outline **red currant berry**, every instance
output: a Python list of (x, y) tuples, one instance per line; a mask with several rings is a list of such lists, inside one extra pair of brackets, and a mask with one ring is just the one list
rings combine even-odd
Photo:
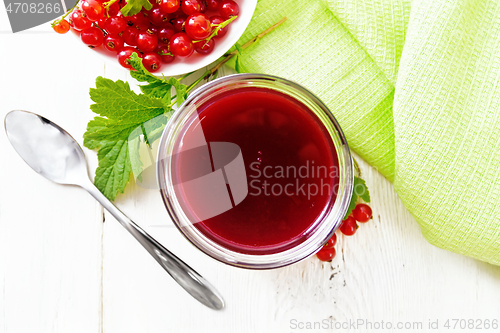
[(180, 0), (161, 0), (160, 4), (159, 2), (160, 7), (163, 12), (168, 14), (175, 13), (180, 7)]
[(216, 11), (218, 10), (219, 2), (221, 1), (217, 0), (207, 0), (207, 9), (210, 11)]
[(160, 54), (161, 60), (162, 58), (163, 63), (170, 63), (174, 61), (175, 60), (175, 56), (171, 53), (168, 45), (159, 45), (156, 51), (159, 56)]
[(99, 20), (94, 22), (95, 23), (94, 26), (101, 27), (99, 28), (104, 29), (106, 18), (107, 17), (104, 17), (100, 19)]
[(146, 16), (141, 12), (140, 12), (132, 16), (128, 17), (127, 18), (127, 25), (135, 27), (136, 29), (144, 31), (148, 29), (150, 22)]
[(186, 21), (184, 26), (186, 34), (191, 38), (196, 40), (200, 40), (205, 39), (210, 36), (212, 30), (210, 21), (206, 15), (202, 14), (195, 14), (189, 16)]
[(151, 24), (147, 30), (148, 33), (152, 33), (156, 35), (158, 34), (159, 28), (156, 26), (152, 24)]
[(94, 0), (85, 0), (84, 2), (83, 0), (81, 7), (87, 16), (89, 20), (93, 21), (97, 21), (104, 17), (105, 13), (105, 9), (104, 8), (98, 1)]
[(171, 37), (169, 44), (171, 53), (176, 56), (183, 57), (187, 57), (191, 55), (194, 51), (194, 47), (191, 38), (187, 34), (183, 33), (178, 33)]
[(365, 204), (357, 204), (352, 213), (354, 218), (359, 222), (365, 223), (372, 219), (372, 212), (371, 207)]
[(146, 21), (141, 21), (135, 24), (135, 28), (140, 31), (145, 31), (149, 28), (150, 24), (150, 21), (148, 20)]
[(215, 46), (215, 43), (213, 39), (211, 39), (207, 41), (203, 40), (199, 42), (195, 43), (194, 42), (195, 50), (196, 52), (204, 55), (208, 54), (212, 52)]
[(123, 49), (124, 45), (124, 41), (123, 38), (117, 35), (113, 35), (109, 34), (105, 38), (103, 43), (105, 48), (106, 49), (111, 52), (119, 52)]
[(358, 226), (354, 217), (350, 216), (348, 218), (343, 221), (340, 227), (340, 230), (344, 235), (349, 236), (350, 236), (354, 235), (358, 227)]
[[(107, 15), (107, 17), (111, 17), (116, 16), (119, 14), (121, 8), (119, 2), (116, 2), (109, 7), (108, 8), (106, 13)], [(106, 3), (107, 0), (105, 0)]]
[(71, 13), (70, 18), (70, 23), (73, 28), (78, 31), (79, 31), (83, 30), (92, 26), (92, 23), (82, 11), (78, 9), (76, 9)]
[(152, 33), (146, 32), (142, 32), (137, 35), (136, 44), (138, 48), (139, 49), (144, 52), (150, 52), (156, 49), (158, 45), (158, 39), (157, 35)]
[(325, 248), (323, 247), (316, 255), (319, 260), (328, 262), (331, 261), (332, 261), (336, 254), (336, 251), (334, 247), (330, 248)]
[(178, 10), (175, 12), (170, 14), (170, 17), (173, 18), (181, 16), (185, 16), (187, 15), (183, 12), (181, 7), (179, 6)]
[(128, 17), (124, 17), (128, 26), (130, 27), (134, 27), (134, 20), (133, 22), (132, 16)]
[(232, 0), (223, 0), (219, 5), (219, 6), (218, 10), (221, 16), (226, 20), (230, 18), (239, 14), (239, 7), (237, 3)]
[(169, 24), (159, 30), (157, 34), (158, 36), (159, 41), (163, 43), (168, 43), (172, 36), (176, 33), (172, 25), (170, 24)]
[(134, 52), (140, 55), (140, 54), (138, 50), (132, 47), (125, 47), (117, 54), (118, 62), (124, 67), (130, 69), (132, 69), (132, 67), (129, 62), (128, 60), (129, 58)]
[(333, 235), (327, 242), (323, 247), (326, 248), (330, 248), (334, 247), (337, 241), (337, 237), (335, 233)]
[(207, 5), (205, 0), (200, 0), (200, 4), (201, 8), (200, 9), (200, 13), (205, 13), (207, 9)]
[(59, 24), (53, 26), (54, 31), (60, 34), (64, 34), (68, 32), (70, 28), (70, 26), (69, 22), (64, 19), (57, 23)]
[(136, 46), (136, 41), (137, 37), (140, 32), (140, 31), (133, 27), (129, 27), (124, 31), (122, 36), (125, 42), (126, 43), (133, 46)]
[(149, 16), (153, 9), (155, 9), (159, 8), (159, 4), (156, 3), (156, 0), (152, 5), (151, 9), (147, 10), (143, 7), (141, 10), (141, 12), (145, 17), (149, 18)]
[(183, 12), (187, 15), (193, 15), (193, 14), (201, 12), (201, 1), (197, 0), (182, 0), (181, 7)]
[(176, 32), (184, 32), (184, 25), (186, 18), (185, 16), (180, 16), (171, 20), (171, 22)]
[(80, 35), (82, 42), (92, 48), (98, 47), (98, 46), (102, 45), (104, 39), (104, 35), (100, 29), (93, 27), (83, 29)]
[(156, 53), (152, 52), (147, 52), (149, 53), (144, 53), (143, 60), (143, 64), (146, 69), (150, 72), (154, 72), (158, 71), (161, 67), (162, 65), (162, 61), (160, 56)]
[[(213, 29), (216, 29), (217, 25), (218, 25), (225, 21), (221, 16), (213, 16), (209, 18)], [(220, 29), (214, 37), (215, 38), (220, 38), (227, 34), (229, 26), (225, 26), (224, 28)]]
[(152, 24), (157, 26), (159, 27), (169, 23), (169, 21), (168, 14), (162, 12), (160, 8), (159, 7), (157, 8), (153, 8), (149, 14), (148, 18)]
[(117, 35), (124, 32), (127, 28), (127, 24), (126, 20), (122, 17), (118, 17), (114, 16), (115, 17), (110, 17), (106, 19), (104, 24), (104, 28), (109, 34), (113, 34)]

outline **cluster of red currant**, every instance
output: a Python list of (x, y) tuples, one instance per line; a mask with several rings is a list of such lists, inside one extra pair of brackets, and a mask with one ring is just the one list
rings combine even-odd
[(229, 23), (233, 21), (239, 14), (239, 6), (234, 0), (152, 0), (152, 8), (127, 17), (121, 14), (120, 9), (126, 5), (126, 0), (119, 0), (104, 2), (107, 0), (82, 0), (79, 8), (75, 8), (69, 16), (69, 22), (64, 18), (53, 24), (54, 30), (59, 33), (65, 33), (69, 31), (70, 27), (79, 32), (82, 42), (92, 48), (103, 46), (107, 50), (117, 54), (119, 63), (126, 68), (132, 68), (128, 62), (130, 55), (135, 52), (143, 59), (143, 64), (151, 73), (160, 70), (162, 63), (171, 63), (177, 56), (182, 58), (191, 56), (195, 51), (203, 55), (211, 53), (216, 45), (214, 39), (223, 37), (227, 32)]
[[(357, 222), (365, 223), (372, 219), (372, 211), (369, 205), (362, 203), (358, 203), (351, 213), (342, 223), (339, 229), (344, 235), (349, 236), (353, 236), (358, 228)], [(336, 253), (335, 246), (337, 239), (336, 233), (330, 239), (320, 250), (316, 255), (321, 261), (331, 261), (335, 257)]]

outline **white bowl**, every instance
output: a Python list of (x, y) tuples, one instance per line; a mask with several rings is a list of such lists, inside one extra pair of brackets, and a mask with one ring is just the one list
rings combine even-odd
[[(250, 22), (256, 7), (257, 0), (233, 0), (239, 4), (240, 12), (238, 18), (229, 24), (228, 32), (224, 37), (215, 39), (215, 49), (209, 55), (202, 55), (195, 52), (189, 58), (181, 58), (177, 57), (172, 63), (162, 65), (161, 71), (153, 73), (156, 75), (173, 76), (180, 75), (195, 71), (199, 69), (207, 66), (215, 61), (225, 54), (240, 38)], [(71, 39), (79, 43), (81, 47), (87, 49), (94, 54), (102, 58), (105, 62), (123, 69), (127, 70), (118, 63), (117, 56), (109, 51), (105, 50), (103, 46), (93, 49), (88, 48), (81, 40), (78, 33), (73, 33)]]

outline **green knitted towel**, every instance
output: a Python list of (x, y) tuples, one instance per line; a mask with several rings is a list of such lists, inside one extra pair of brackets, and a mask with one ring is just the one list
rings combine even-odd
[(352, 149), (393, 182), (399, 196), (420, 225), (427, 240), (437, 246), (500, 266), (500, 3), (496, 1), (425, 0), (416, 2), (396, 0), (344, 0), (259, 0), (252, 22), (241, 39), (243, 43), (287, 15), (288, 21), (242, 54), (241, 63), (245, 71), (272, 74), (296, 81), (314, 92), (327, 104), (342, 126)]

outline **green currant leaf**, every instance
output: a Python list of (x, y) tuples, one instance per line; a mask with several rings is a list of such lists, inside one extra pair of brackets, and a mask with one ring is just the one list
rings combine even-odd
[(180, 80), (173, 77), (167, 79), (163, 78), (159, 78), (149, 73), (142, 63), (142, 59), (134, 52), (129, 59), (130, 63), (135, 70), (130, 72), (132, 77), (141, 82), (147, 82), (147, 85), (140, 85), (141, 91), (146, 95), (161, 99), (165, 106), (170, 107), (171, 101), (171, 90), (173, 86), (176, 91), (176, 100), (177, 106), (180, 106), (187, 97), (187, 86), (181, 83)]
[(354, 190), (360, 199), (361, 198), (365, 203), (370, 203), (370, 195), (368, 189), (364, 180), (358, 177), (354, 177)]
[(121, 13), (125, 16), (130, 16), (134, 15), (138, 13), (144, 8), (149, 11), (152, 7), (152, 4), (147, 0), (128, 0), (126, 5), (121, 9)]
[(98, 153), (99, 165), (96, 171), (94, 182), (96, 186), (105, 196), (111, 200), (114, 200), (118, 192), (123, 193), (125, 187), (129, 179), (132, 170), (129, 158), (129, 151), (126, 140), (118, 140), (116, 141), (108, 141), (99, 149)]
[(90, 97), (96, 103), (90, 106), (92, 111), (102, 116), (132, 123), (138, 123), (143, 122), (165, 112), (165, 107), (161, 100), (144, 95), (138, 95), (130, 89), (128, 83), (120, 80), (115, 82), (111, 80), (100, 77), (96, 78), (96, 88), (90, 89)]
[(369, 203), (370, 201), (370, 197), (368, 189), (364, 180), (360, 178), (355, 176), (354, 178), (353, 187), (353, 192), (350, 203), (348, 207), (348, 209), (344, 218), (345, 219), (350, 215), (356, 206), (356, 203), (357, 205), (359, 199), (362, 199), (364, 202)]
[[(94, 183), (103, 194), (113, 201), (118, 193), (123, 192), (132, 172), (138, 175), (142, 174), (138, 169), (142, 167), (138, 150), (141, 138), (149, 144), (159, 137), (158, 131), (164, 127), (166, 120), (147, 122), (162, 115), (167, 119), (171, 108), (166, 107), (161, 99), (145, 95), (138, 95), (131, 91), (128, 84), (120, 80), (115, 81), (100, 77), (96, 78), (96, 88), (90, 89), (90, 95), (95, 104), (90, 105), (91, 110), (99, 115), (89, 122), (84, 137), (84, 147), (98, 150), (98, 167), (95, 174)], [(148, 122), (148, 128), (143, 124)]]
[(168, 79), (168, 83), (176, 89), (176, 100), (178, 108), (183, 102), (184, 102), (187, 97), (187, 86), (181, 83), (178, 79), (172, 77)]

